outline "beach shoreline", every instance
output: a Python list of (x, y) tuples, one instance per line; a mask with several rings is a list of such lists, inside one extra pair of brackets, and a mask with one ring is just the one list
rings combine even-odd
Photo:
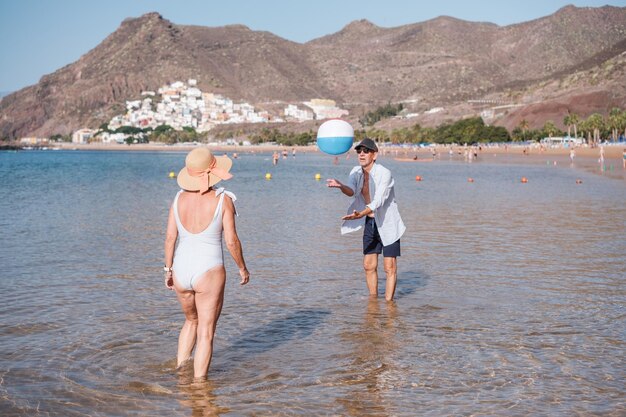
[[(290, 155), (295, 151), (295, 155), (322, 153), (316, 145), (298, 146), (283, 146), (275, 144), (235, 145), (186, 143), (173, 145), (155, 142), (144, 144), (110, 144), (96, 143), (86, 144), (64, 143), (49, 144), (45, 149), (50, 150), (94, 151), (149, 152), (167, 152), (186, 153), (198, 146), (207, 146), (215, 153), (222, 153), (232, 156), (236, 153), (240, 155), (261, 153), (286, 152)], [(535, 164), (572, 165), (569, 147), (542, 148), (539, 144), (525, 145), (511, 143), (506, 145), (483, 144), (477, 149), (475, 162), (522, 164), (537, 165)], [(379, 157), (381, 161), (389, 158), (402, 163), (446, 161), (463, 161), (466, 148), (462, 146), (453, 146), (439, 145), (435, 147), (436, 155), (433, 159), (433, 147), (405, 147), (394, 145), (380, 146)], [(598, 167), (603, 172), (602, 165), (616, 173), (623, 171), (623, 158), (622, 153), (626, 148), (626, 144), (604, 144), (604, 164), (600, 160), (600, 147), (592, 147), (583, 146), (575, 147), (574, 166), (588, 170)], [(346, 154), (341, 154), (338, 158), (344, 158)]]
[[(91, 150), (114, 151), (150, 151), (187, 152), (192, 149), (203, 144), (168, 144), (151, 142), (147, 144), (108, 144), (98, 143), (86, 144), (64, 143), (50, 144), (48, 148), (59, 148), (65, 150)], [(566, 147), (547, 148), (543, 149), (538, 146), (526, 146), (512, 143), (506, 146), (502, 145), (497, 146), (486, 144), (481, 146), (478, 155), (519, 155), (525, 157), (532, 157), (569, 156), (570, 148)], [(272, 144), (244, 145), (217, 145), (207, 144), (209, 148), (219, 152), (255, 153), (260, 152), (287, 151), (291, 153), (293, 149), (298, 153), (321, 152), (316, 145), (298, 146), (287, 146)], [(407, 157), (416, 155), (431, 155), (431, 148), (407, 148), (391, 146), (381, 146), (381, 155), (395, 154)], [(604, 146), (604, 160), (616, 158), (622, 160), (622, 151), (626, 148), (626, 144), (610, 144)], [(589, 158), (598, 159), (600, 155), (600, 147), (582, 147), (575, 147), (576, 158)], [(440, 145), (435, 148), (442, 158), (450, 150), (449, 146)], [(464, 150), (464, 146), (452, 146), (453, 153), (456, 155)]]

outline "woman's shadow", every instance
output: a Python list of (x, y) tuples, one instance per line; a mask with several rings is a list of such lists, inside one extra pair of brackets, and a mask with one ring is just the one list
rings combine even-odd
[(263, 353), (273, 349), (283, 344), (295, 339), (302, 339), (312, 334), (315, 329), (321, 324), (330, 313), (330, 311), (323, 309), (300, 309), (289, 314), (283, 317), (277, 318), (266, 324), (258, 328), (250, 330), (244, 333), (237, 339), (232, 342), (231, 346), (225, 349), (224, 359), (231, 361), (237, 361), (245, 359), (251, 355)]

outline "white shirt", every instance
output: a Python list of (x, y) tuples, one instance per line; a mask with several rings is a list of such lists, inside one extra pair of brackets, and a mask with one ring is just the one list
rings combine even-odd
[[(383, 245), (388, 246), (401, 238), (406, 228), (400, 216), (397, 204), (395, 200), (394, 181), (390, 171), (381, 165), (374, 163), (370, 171), (369, 191), (372, 201), (367, 205), (374, 213), (376, 223)], [(366, 206), (362, 193), (363, 181), (363, 171), (361, 166), (357, 166), (352, 169), (347, 186), (354, 190), (353, 200), (346, 214), (352, 214), (354, 210), (361, 212)], [(359, 219), (343, 221), (341, 228), (341, 235), (359, 230), (365, 224), (365, 216)]]

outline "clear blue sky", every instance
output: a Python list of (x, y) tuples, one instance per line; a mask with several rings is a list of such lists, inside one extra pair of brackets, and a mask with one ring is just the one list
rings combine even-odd
[(597, 7), (607, 4), (624, 7), (626, 0), (617, 1), (505, 0), (399, 0), (257, 0), (54, 0), (0, 0), (0, 92), (12, 91), (37, 83), (40, 77), (73, 62), (100, 43), (105, 37), (116, 30), (124, 18), (137, 17), (154, 10), (175, 24), (208, 26), (212, 27), (230, 24), (243, 24), (254, 30), (265, 30), (292, 41), (303, 42), (336, 32), (352, 21), (365, 18), (382, 27), (392, 27), (424, 21), (443, 15), (470, 21), (492, 22), (502, 26), (535, 19), (551, 14), (569, 3), (581, 7)]

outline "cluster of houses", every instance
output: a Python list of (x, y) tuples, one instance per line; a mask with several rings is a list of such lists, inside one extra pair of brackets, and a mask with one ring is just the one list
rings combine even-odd
[[(181, 130), (187, 126), (199, 132), (205, 132), (219, 124), (297, 122), (341, 117), (348, 114), (347, 110), (339, 108), (333, 100), (315, 99), (304, 103), (303, 109), (293, 104), (288, 104), (281, 115), (272, 115), (266, 111), (257, 111), (254, 106), (246, 102), (236, 103), (232, 100), (221, 95), (203, 92), (198, 88), (196, 80), (190, 79), (185, 83), (178, 81), (160, 88), (157, 92), (147, 91), (141, 93), (142, 99), (126, 102), (126, 113), (112, 118), (108, 125), (109, 132), (99, 132), (96, 140), (103, 142), (123, 142), (129, 135), (122, 133), (110, 133), (123, 126), (154, 129), (161, 125), (171, 126), (175, 130)], [(91, 129), (80, 129), (72, 134), (72, 143), (86, 143), (93, 140), (94, 136), (99, 131)]]

